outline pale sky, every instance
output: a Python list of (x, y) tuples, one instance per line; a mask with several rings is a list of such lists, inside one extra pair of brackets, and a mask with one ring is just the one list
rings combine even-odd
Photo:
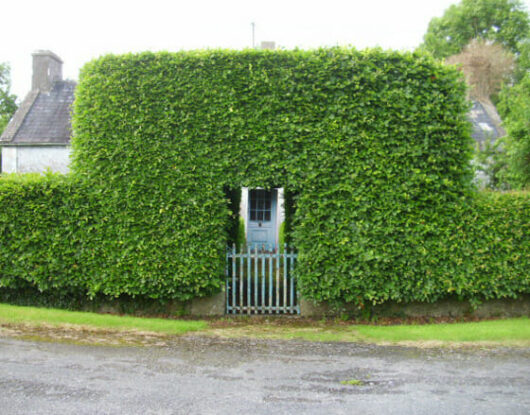
[[(296, 47), (307, 49), (321, 46), (350, 45), (360, 49), (377, 46), (387, 49), (411, 50), (420, 44), (431, 18), (442, 14), (452, 4), (457, 4), (458, 0), (271, 0), (264, 1), (244, 0), (172, 0), (8, 0), (2, 4), (0, 28), (0, 61), (11, 64), (12, 91), (21, 100), (31, 88), (31, 52), (40, 49), (48, 49), (60, 56), (64, 62), (63, 71), (65, 78), (77, 80), (79, 69), (87, 62), (103, 54), (163, 50), (172, 51), (211, 48), (227, 48), (240, 49), (252, 46), (251, 22), (255, 22), (255, 39), (257, 45), (262, 41), (275, 41), (278, 46), (289, 49)], [(529, 9), (530, 0), (524, 2)]]

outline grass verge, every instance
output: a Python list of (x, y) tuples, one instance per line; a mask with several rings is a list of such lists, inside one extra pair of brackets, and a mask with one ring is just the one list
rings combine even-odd
[[(117, 344), (128, 343), (153, 344), (143, 338), (149, 337), (146, 333), (157, 334), (161, 336), (178, 335), (192, 332), (201, 335), (235, 338), (245, 337), (267, 339), (296, 339), (325, 342), (358, 342), (384, 344), (400, 344), (427, 347), (439, 346), (482, 345), (530, 347), (530, 320), (526, 317), (508, 319), (458, 323), (390, 325), (380, 326), (373, 325), (349, 324), (342, 322), (328, 322), (279, 318), (275, 319), (218, 319), (207, 322), (202, 320), (179, 320), (112, 315), (0, 304), (0, 326), (4, 327), (4, 334), (20, 337), (29, 337), (34, 336), (53, 340), (70, 339), (104, 344), (109, 342), (103, 337), (113, 337)], [(127, 339), (123, 332), (127, 332), (131, 339)]]
[(390, 325), (381, 326), (371, 325), (354, 325), (334, 323), (322, 323), (318, 322), (304, 327), (268, 324), (250, 324), (231, 327), (214, 327), (202, 332), (223, 337), (243, 337), (277, 339), (299, 339), (312, 341), (335, 342), (359, 342), (383, 344), (395, 344), (431, 347), (450, 345), (454, 346), (481, 345), (530, 347), (530, 320), (526, 317), (519, 318), (473, 322), (432, 324)]
[(119, 331), (127, 330), (140, 331), (178, 335), (207, 328), (207, 323), (203, 321), (176, 320), (155, 318), (147, 318), (127, 316), (122, 316), (84, 312), (70, 311), (55, 309), (41, 308), (0, 304), (0, 323), (9, 324), (29, 324), (35, 326), (43, 325), (56, 327), (68, 325), (89, 328)]
[(380, 326), (357, 326), (356, 329), (361, 335), (369, 339), (392, 342), (409, 341), (431, 341), (454, 342), (511, 342), (526, 341), (530, 342), (530, 320), (525, 317), (510, 319), (494, 320), (475, 322), (416, 325)]

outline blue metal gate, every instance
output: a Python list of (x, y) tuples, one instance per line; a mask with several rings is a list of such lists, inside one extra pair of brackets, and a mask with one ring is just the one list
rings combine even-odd
[(238, 253), (234, 244), (227, 252), (226, 285), (226, 314), (299, 314), (300, 312), (297, 282), (293, 274), (297, 255), (294, 251), (285, 246), (282, 253), (277, 248), (256, 247), (251, 248), (250, 246)]

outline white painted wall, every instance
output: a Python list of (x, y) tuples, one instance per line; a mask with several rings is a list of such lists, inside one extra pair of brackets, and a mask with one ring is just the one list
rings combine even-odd
[(16, 172), (17, 166), (17, 147), (2, 147), (2, 162), (1, 171), (8, 173)]
[(69, 170), (71, 148), (66, 146), (4, 146), (2, 149), (2, 173), (20, 173), (43, 172), (48, 169), (54, 172), (67, 173)]

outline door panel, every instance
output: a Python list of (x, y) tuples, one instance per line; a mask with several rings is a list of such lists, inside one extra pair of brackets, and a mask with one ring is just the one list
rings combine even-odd
[(265, 245), (272, 246), (276, 246), (276, 216), (277, 190), (253, 189), (249, 191), (249, 203), (247, 239), (248, 244), (253, 248)]

